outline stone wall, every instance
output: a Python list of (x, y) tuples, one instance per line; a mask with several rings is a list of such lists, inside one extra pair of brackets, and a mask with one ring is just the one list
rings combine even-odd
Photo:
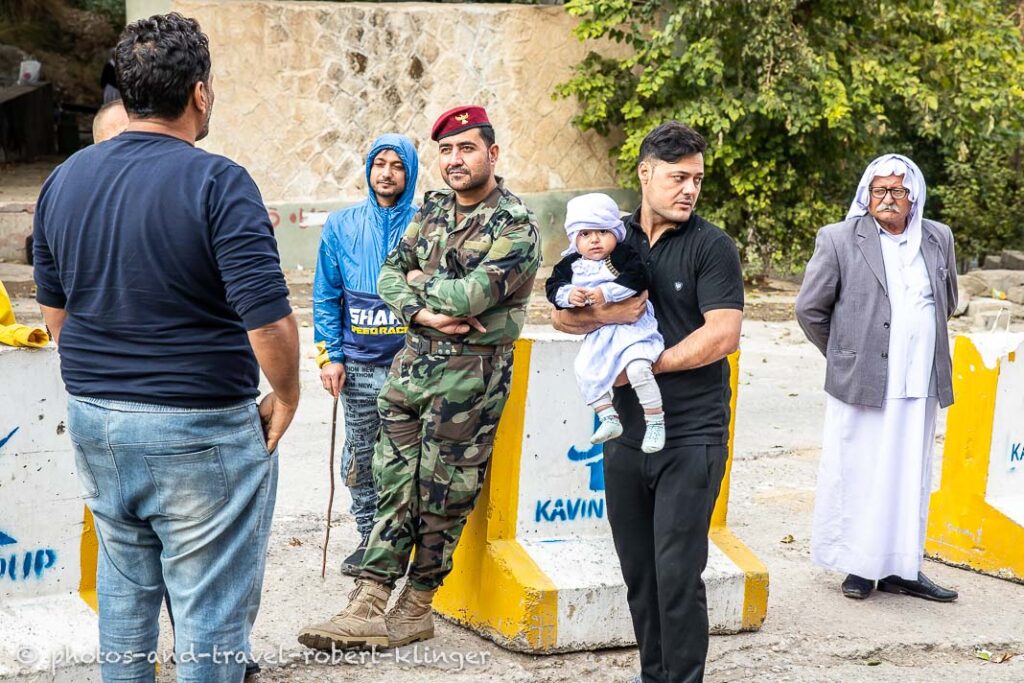
[(434, 144), (429, 139), (430, 126), (441, 112), (468, 101), (486, 106), (494, 123), (502, 150), (498, 169), (514, 192), (540, 192), (615, 187), (617, 183), (608, 153), (610, 143), (596, 134), (579, 132), (569, 122), (578, 109), (573, 100), (553, 100), (550, 94), (587, 50), (570, 33), (574, 20), (560, 7), (474, 4), (283, 2), (256, 1), (172, 0), (171, 9), (198, 19), (211, 41), (216, 99), (211, 133), (203, 148), (227, 155), (250, 170), (268, 202), (362, 199), (366, 191), (363, 156), (374, 136), (391, 131), (405, 133), (415, 141), (421, 157), (420, 191), (441, 185)]

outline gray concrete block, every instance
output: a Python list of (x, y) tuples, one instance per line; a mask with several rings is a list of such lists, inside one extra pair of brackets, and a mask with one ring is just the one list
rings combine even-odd
[(1003, 329), (1007, 324), (1007, 313), (1012, 320), (1024, 320), (1024, 306), (1008, 300), (1001, 300), (988, 297), (977, 297), (970, 300), (965, 316), (970, 319), (970, 324), (974, 330), (990, 330), (996, 327)]
[(0, 205), (0, 260), (11, 262), (26, 263), (25, 247), (26, 239), (32, 232), (33, 221), (32, 204), (4, 203)]
[(1014, 250), (1004, 250), (1000, 258), (1001, 267), (1004, 269), (1017, 270), (1024, 270), (1024, 251)]
[(962, 283), (958, 283), (958, 301), (956, 309), (954, 311), (953, 316), (956, 317), (963, 316), (967, 310), (972, 297), (970, 293), (967, 291)]
[[(269, 202), (267, 206), (278, 243), (282, 265), (286, 269), (315, 269), (321, 229), (329, 213), (353, 204), (337, 200), (303, 203)], [(542, 264), (553, 267), (560, 259), (560, 254), (568, 244), (564, 229), (565, 206), (569, 199), (587, 192), (605, 192), (614, 198), (623, 212), (631, 212), (637, 207), (638, 196), (634, 191), (615, 188), (598, 188), (600, 189), (526, 193), (516, 193), (535, 215), (540, 230), (542, 251)]]
[(973, 271), (959, 278), (974, 296), (981, 295), (992, 296), (992, 289), (1005, 293), (1016, 287), (1024, 287), (1024, 271), (1001, 269), (997, 270), (981, 270)]
[(985, 294), (990, 291), (991, 287), (987, 283), (985, 279), (979, 275), (979, 271), (973, 271), (962, 276), (958, 277), (958, 284), (961, 289), (965, 291), (971, 296), (979, 296)]
[(986, 270), (1000, 269), (1003, 267), (1001, 263), (1001, 255), (985, 255), (983, 261), (982, 268)]

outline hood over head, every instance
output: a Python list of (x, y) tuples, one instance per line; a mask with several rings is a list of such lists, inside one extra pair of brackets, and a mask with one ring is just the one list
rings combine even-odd
[(415, 147), (411, 140), (403, 135), (392, 133), (387, 133), (378, 137), (373, 143), (366, 159), (365, 174), (370, 206), (382, 210), (377, 203), (376, 196), (370, 184), (370, 175), (372, 166), (375, 159), (380, 152), (389, 149), (394, 150), (400, 158), (405, 168), (405, 188), (396, 203), (394, 209), (406, 209), (413, 204), (416, 190), (419, 162)]

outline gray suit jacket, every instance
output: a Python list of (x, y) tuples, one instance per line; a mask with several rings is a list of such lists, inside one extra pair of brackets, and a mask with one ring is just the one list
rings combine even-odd
[[(847, 403), (881, 408), (886, 391), (890, 319), (891, 311), (878, 229), (869, 215), (822, 227), (817, 235), (814, 253), (808, 264), (796, 305), (797, 319), (807, 338), (825, 355), (827, 362), (825, 389), (832, 396)], [(923, 223), (921, 249), (931, 282), (936, 312), (936, 340), (933, 380), (941, 406), (946, 407), (953, 402), (951, 362), (947, 322), (958, 304), (953, 237), (949, 226), (925, 219)]]

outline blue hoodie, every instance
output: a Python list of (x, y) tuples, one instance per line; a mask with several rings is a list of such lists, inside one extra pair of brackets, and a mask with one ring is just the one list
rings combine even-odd
[[(369, 199), (354, 206), (332, 213), (323, 228), (313, 289), (314, 340), (319, 352), (317, 363), (321, 367), (329, 362), (341, 363), (349, 360), (376, 365), (389, 365), (403, 343), (406, 329), (379, 297), (376, 284), (382, 263), (398, 243), (417, 210), (413, 203), (418, 172), (418, 159), (414, 145), (406, 136), (386, 133), (375, 140), (366, 160), (366, 176)], [(384, 208), (379, 206), (370, 182), (371, 167), (377, 155), (387, 149), (395, 150), (405, 167), (405, 188), (394, 207)]]

